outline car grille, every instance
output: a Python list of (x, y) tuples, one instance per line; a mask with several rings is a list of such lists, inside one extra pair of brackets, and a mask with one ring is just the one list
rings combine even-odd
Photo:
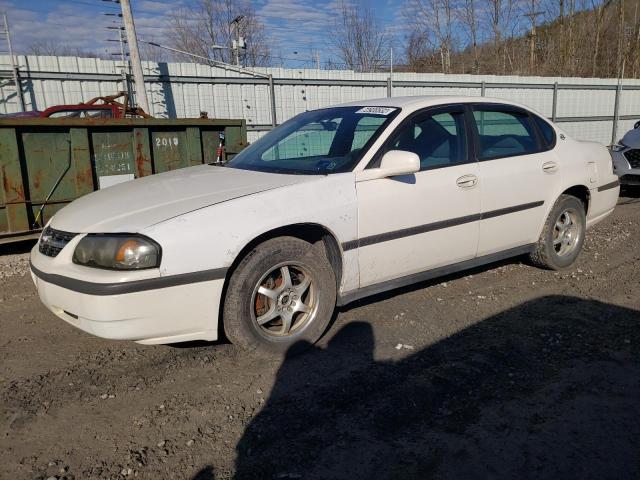
[(39, 252), (50, 257), (56, 257), (59, 253), (77, 234), (57, 230), (47, 227), (43, 232), (40, 238), (39, 245)]
[(625, 152), (624, 151), (624, 155), (629, 162), (631, 168), (640, 168), (640, 149), (632, 149)]
[(623, 185), (640, 185), (640, 175), (625, 175), (621, 177), (620, 176), (620, 180)]

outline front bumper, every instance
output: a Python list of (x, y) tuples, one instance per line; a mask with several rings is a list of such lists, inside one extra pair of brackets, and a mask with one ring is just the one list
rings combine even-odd
[(613, 159), (614, 172), (620, 179), (620, 183), (623, 185), (640, 185), (640, 166), (632, 165), (625, 155), (625, 151), (633, 150), (629, 148), (623, 151), (611, 151), (612, 161)]
[[(55, 264), (64, 261), (58, 258), (50, 258), (40, 254), (36, 245), (31, 253), (31, 274), (42, 302), (50, 311), (73, 326), (97, 336), (110, 339), (131, 340), (146, 344), (161, 344), (197, 340), (216, 340), (218, 336), (218, 312), (225, 278), (209, 279), (193, 276), (194, 282), (171, 282), (157, 283), (162, 277), (126, 282), (101, 283), (95, 279), (95, 269), (87, 269), (94, 276), (90, 281), (57, 274), (65, 268), (55, 269)], [(109, 288), (116, 288), (115, 294), (110, 294)], [(132, 285), (136, 288), (121, 288)]]

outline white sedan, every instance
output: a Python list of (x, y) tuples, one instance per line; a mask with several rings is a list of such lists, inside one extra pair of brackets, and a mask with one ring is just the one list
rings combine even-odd
[(300, 340), (315, 342), (328, 326), (336, 305), (402, 286), (510, 257), (528, 254), (534, 264), (551, 269), (567, 268), (577, 259), (587, 229), (613, 211), (620, 190), (608, 150), (596, 143), (575, 141), (537, 113), (511, 102), (474, 97), (405, 97), (363, 101), (302, 113), (264, 136), (223, 166), (204, 165), (147, 177), (92, 193), (73, 202), (51, 220), (31, 254), (31, 271), (42, 302), (60, 318), (92, 334), (111, 339), (128, 339), (147, 344), (218, 339), (222, 332), (236, 345), (281, 352)]

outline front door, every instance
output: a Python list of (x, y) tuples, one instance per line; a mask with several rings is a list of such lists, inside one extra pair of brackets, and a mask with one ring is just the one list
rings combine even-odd
[(359, 240), (357, 244), (361, 287), (394, 279), (474, 258), (476, 253), (478, 239), (480, 204), (479, 166), (470, 156), (463, 105), (423, 111), (412, 116), (400, 125), (374, 159), (370, 167), (375, 165), (388, 150), (402, 150), (416, 153), (420, 159), (422, 169), (415, 174), (360, 182), (356, 184), (359, 218)]

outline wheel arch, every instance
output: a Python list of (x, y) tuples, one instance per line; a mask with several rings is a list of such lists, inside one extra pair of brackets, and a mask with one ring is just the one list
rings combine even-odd
[(583, 204), (585, 208), (585, 215), (588, 216), (591, 199), (591, 194), (589, 188), (584, 185), (577, 184), (564, 190), (561, 194), (570, 195), (575, 197), (579, 199)]
[(258, 245), (268, 240), (283, 236), (290, 236), (304, 240), (312, 244), (314, 248), (323, 248), (326, 255), (334, 272), (336, 280), (336, 291), (339, 292), (343, 274), (343, 251), (337, 237), (330, 229), (323, 225), (316, 223), (296, 223), (273, 228), (258, 235), (244, 245), (238, 252), (226, 273), (219, 309), (219, 316), (218, 329), (220, 335), (224, 335), (223, 321), (223, 315), (224, 303), (229, 282), (238, 265), (245, 256), (249, 252)]

